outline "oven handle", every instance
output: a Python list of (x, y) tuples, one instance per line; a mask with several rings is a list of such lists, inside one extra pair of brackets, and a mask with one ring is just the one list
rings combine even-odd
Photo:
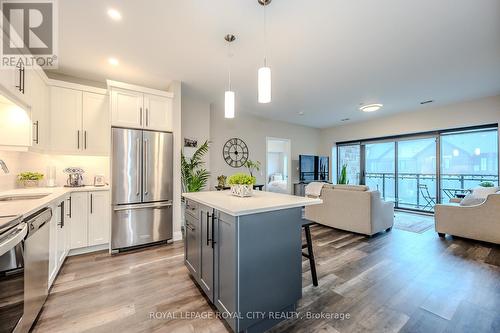
[(26, 237), (28, 229), (28, 227), (26, 223), (21, 223), (10, 232), (10, 234), (5, 237), (2, 238), (0, 245), (0, 256), (7, 252), (13, 248), (18, 244)]

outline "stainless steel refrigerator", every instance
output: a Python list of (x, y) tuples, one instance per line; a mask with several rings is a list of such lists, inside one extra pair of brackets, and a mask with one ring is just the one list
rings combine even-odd
[(112, 200), (113, 210), (112, 214), (111, 247), (114, 252), (121, 249), (172, 239), (173, 162), (173, 133), (119, 128), (112, 128)]

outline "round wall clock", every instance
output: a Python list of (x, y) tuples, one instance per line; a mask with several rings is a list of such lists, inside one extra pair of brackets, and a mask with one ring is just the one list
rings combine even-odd
[(248, 148), (244, 141), (238, 138), (230, 138), (225, 144), (223, 148), (223, 156), (226, 163), (232, 167), (237, 168), (241, 167), (245, 164), (248, 159), (249, 151), (248, 153)]

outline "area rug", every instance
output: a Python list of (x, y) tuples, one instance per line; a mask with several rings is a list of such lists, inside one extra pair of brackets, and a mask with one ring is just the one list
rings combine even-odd
[(411, 216), (411, 217), (403, 215), (399, 215), (397, 214), (395, 218), (394, 228), (401, 230), (412, 232), (420, 234), (434, 227), (433, 220), (416, 217)]

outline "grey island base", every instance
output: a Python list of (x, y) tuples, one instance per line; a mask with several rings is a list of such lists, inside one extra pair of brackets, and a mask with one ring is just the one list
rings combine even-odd
[(220, 312), (222, 317), (234, 332), (262, 332), (293, 315), (297, 302), (301, 297), (302, 288), (301, 273), (301, 240), (302, 206), (322, 203), (320, 199), (315, 199), (256, 191), (253, 197), (245, 198), (234, 197), (227, 191), (185, 193), (185, 264), (201, 289)]

